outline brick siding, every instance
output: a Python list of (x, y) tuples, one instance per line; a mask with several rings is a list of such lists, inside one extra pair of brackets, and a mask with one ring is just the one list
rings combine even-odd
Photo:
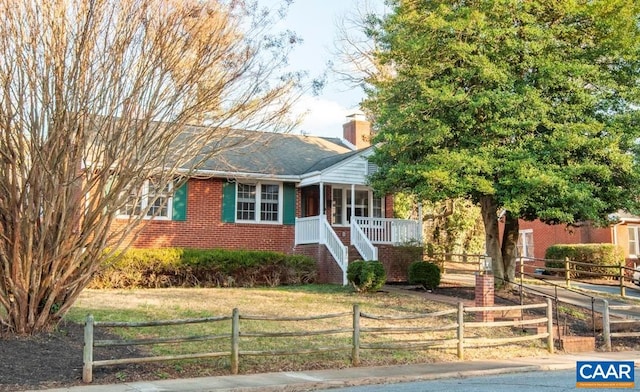
[(569, 244), (592, 243), (612, 243), (611, 228), (598, 228), (590, 226), (572, 227), (568, 227), (565, 225), (548, 225), (538, 220), (532, 221), (525, 221), (521, 220), (519, 224), (519, 230), (531, 229), (533, 233), (534, 257), (542, 259), (545, 255), (546, 249), (555, 244)]
[(394, 218), (394, 199), (392, 195), (387, 195), (384, 200), (385, 204), (385, 218)]
[[(342, 272), (324, 245), (313, 244), (294, 247), (295, 235), (295, 225), (227, 223), (222, 222), (222, 190), (224, 179), (193, 179), (188, 182), (187, 195), (187, 212), (185, 221), (153, 220), (148, 222), (136, 233), (130, 233), (130, 239), (133, 247), (142, 248), (179, 247), (209, 249), (213, 248), (276, 251), (289, 254), (294, 253), (304, 254), (318, 260), (318, 282), (342, 284)], [(408, 265), (413, 261), (422, 259), (419, 252), (422, 248), (384, 246), (378, 246), (380, 260), (385, 266), (389, 282), (403, 282), (407, 280)], [(350, 246), (350, 229), (346, 226), (333, 228), (345, 246)], [(385, 197), (385, 217), (393, 217), (393, 197)], [(300, 216), (301, 206), (300, 189), (297, 189), (296, 216)], [(126, 221), (116, 219), (114, 225), (122, 224)]]
[[(134, 238), (132, 234), (133, 246), (141, 248), (160, 247), (171, 247), (240, 249), (274, 251), (289, 253), (293, 252), (295, 234), (293, 225), (261, 224), (245, 224), (223, 223), (221, 218), (222, 194), (223, 179), (193, 179), (188, 182), (187, 219), (183, 221), (154, 220), (147, 223)], [(114, 224), (118, 225), (118, 219)]]

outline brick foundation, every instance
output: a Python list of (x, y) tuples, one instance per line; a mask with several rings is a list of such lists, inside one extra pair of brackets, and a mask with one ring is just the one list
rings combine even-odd
[[(418, 247), (396, 247), (389, 245), (378, 246), (378, 257), (384, 266), (387, 277), (387, 282), (406, 282), (408, 279), (408, 267), (412, 262), (420, 260), (422, 256), (422, 248)], [(342, 284), (342, 272), (328, 250), (324, 245), (313, 244), (295, 246), (294, 253), (309, 256), (317, 261), (318, 270), (317, 281), (321, 283)], [(350, 262), (360, 258), (352, 255), (353, 252), (357, 253), (351, 245), (350, 248)]]
[(318, 283), (343, 284), (343, 275), (342, 271), (331, 255), (326, 246), (318, 244), (308, 244), (306, 245), (299, 245), (294, 248), (294, 253), (304, 255), (312, 258), (316, 260), (317, 270), (318, 275), (316, 280)]
[(423, 247), (400, 246), (384, 245), (378, 245), (378, 258), (384, 266), (387, 276), (387, 282), (408, 282), (408, 271), (409, 265), (413, 262), (422, 260)]

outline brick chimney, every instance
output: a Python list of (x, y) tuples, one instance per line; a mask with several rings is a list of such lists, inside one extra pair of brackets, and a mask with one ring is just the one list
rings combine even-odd
[(356, 146), (357, 150), (371, 146), (371, 127), (370, 122), (367, 121), (362, 113), (355, 113), (347, 116), (347, 122), (343, 126), (343, 136), (347, 141)]

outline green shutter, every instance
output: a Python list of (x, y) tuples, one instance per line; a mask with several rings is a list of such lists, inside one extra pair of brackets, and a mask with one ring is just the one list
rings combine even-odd
[(291, 225), (295, 224), (296, 198), (296, 189), (294, 183), (283, 183), (283, 224), (287, 225)]
[(236, 190), (235, 182), (226, 182), (223, 184), (222, 199), (222, 222), (232, 223), (235, 222), (235, 218)]
[(172, 220), (177, 221), (185, 221), (187, 213), (187, 183), (185, 183), (181, 186), (174, 192), (172, 204)]

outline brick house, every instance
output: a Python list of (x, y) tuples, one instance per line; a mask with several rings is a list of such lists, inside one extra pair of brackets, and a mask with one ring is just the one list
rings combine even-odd
[(379, 260), (384, 263), (389, 281), (405, 281), (408, 263), (420, 259), (421, 247), (396, 246), (421, 242), (421, 224), (416, 221), (393, 219), (393, 196), (377, 197), (367, 183), (367, 175), (376, 168), (366, 160), (373, 152), (370, 142), (370, 124), (359, 115), (352, 115), (343, 126), (344, 139), (245, 131), (241, 142), (210, 159), (180, 188), (167, 194), (160, 211), (140, 232), (132, 242), (132, 247), (176, 247), (263, 250), (306, 254), (318, 260), (319, 281), (346, 284), (346, 264), (354, 259)]
[(547, 248), (556, 244), (580, 244), (607, 243), (618, 245), (623, 251), (629, 267), (633, 267), (637, 264), (640, 253), (640, 217), (622, 212), (615, 214), (616, 222), (608, 227), (595, 227), (587, 223), (576, 227), (569, 227), (565, 225), (548, 225), (538, 220), (532, 221), (526, 221), (520, 220), (519, 225), (520, 233), (518, 243), (519, 256), (527, 258), (543, 259)]

